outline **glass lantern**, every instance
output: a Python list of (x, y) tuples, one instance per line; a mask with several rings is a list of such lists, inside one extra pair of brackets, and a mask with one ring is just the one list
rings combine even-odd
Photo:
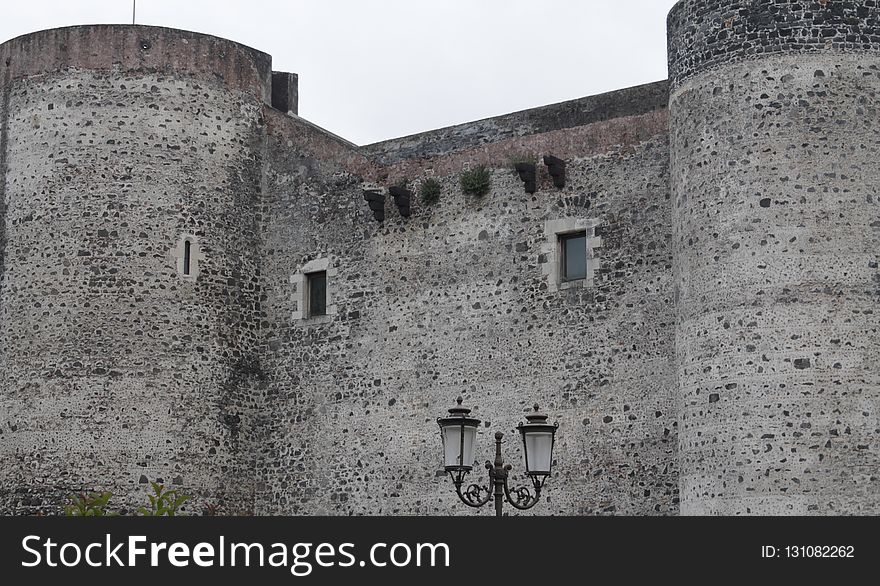
[(555, 434), (558, 428), (558, 424), (551, 425), (547, 423), (548, 416), (539, 412), (539, 407), (535, 404), (533, 413), (526, 416), (528, 423), (520, 423), (518, 427), (523, 439), (523, 450), (527, 475), (536, 478), (545, 478), (551, 474), (553, 459), (553, 451), (555, 440)]
[(463, 400), (460, 396), (457, 400), (457, 406), (449, 409), (449, 416), (437, 420), (440, 428), (444, 454), (444, 464), (446, 472), (455, 473), (469, 473), (473, 467), (476, 434), (481, 421), (469, 416), (471, 410), (461, 407)]

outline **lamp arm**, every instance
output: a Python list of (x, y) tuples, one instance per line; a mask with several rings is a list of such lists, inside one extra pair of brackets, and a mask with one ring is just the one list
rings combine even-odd
[(542, 482), (532, 478), (534, 493), (527, 486), (520, 486), (510, 490), (506, 477), (504, 480), (504, 489), (506, 500), (515, 508), (521, 510), (527, 510), (532, 508), (537, 504), (540, 499), (541, 489)]
[[(458, 496), (463, 503), (473, 508), (479, 508), (487, 504), (492, 499), (492, 492), (490, 489), (478, 484), (470, 484), (465, 491), (461, 491), (464, 484), (464, 479), (462, 476), (456, 477), (450, 473)], [(492, 469), (488, 461), (486, 467), (489, 469), (490, 485), (492, 480)], [(481, 496), (483, 492), (486, 496)]]

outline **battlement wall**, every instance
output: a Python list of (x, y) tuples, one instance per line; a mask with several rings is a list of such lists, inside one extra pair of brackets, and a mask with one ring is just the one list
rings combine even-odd
[(99, 71), (113, 72), (123, 75), (133, 72), (187, 76), (220, 83), (231, 90), (249, 93), (269, 103), (271, 99), (271, 57), (267, 54), (235, 42), (205, 34), (161, 27), (134, 25), (84, 25), (40, 31), (14, 38), (0, 45), (0, 77), (10, 81), (72, 68)]
[(880, 6), (872, 0), (681, 0), (668, 14), (668, 44), (669, 76), (673, 87), (697, 73), (727, 63), (779, 53), (815, 53), (829, 50), (858, 51), (880, 51)]
[(638, 116), (659, 110), (665, 110), (668, 105), (668, 84), (665, 80), (652, 83), (526, 110), (380, 142), (362, 147), (362, 152), (375, 158), (381, 164), (394, 165), (410, 159), (428, 159), (444, 157), (463, 151), (470, 151), (503, 141), (511, 141), (528, 136), (586, 126), (619, 118)]

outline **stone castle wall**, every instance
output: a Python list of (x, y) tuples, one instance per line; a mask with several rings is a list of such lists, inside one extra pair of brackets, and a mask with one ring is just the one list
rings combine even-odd
[[(520, 444), (513, 429), (533, 403), (540, 402), (561, 424), (557, 447), (558, 475), (550, 481), (541, 514), (667, 514), (677, 512), (677, 485), (671, 241), (666, 126), (666, 87), (664, 83), (630, 90), (628, 115), (610, 117), (590, 99), (546, 108), (544, 120), (559, 121), (558, 112), (580, 112), (563, 124), (523, 123), (524, 115), (494, 122), (492, 133), (474, 133), (489, 122), (449, 130), (431, 158), (394, 155), (397, 163), (372, 171), (385, 184), (407, 178), (414, 189), (429, 174), (444, 185), (439, 204), (430, 207), (414, 201), (412, 216), (405, 220), (387, 197), (385, 223), (377, 224), (362, 198), (359, 164), (341, 145), (295, 121), (272, 118), (265, 199), (268, 219), (263, 269), (266, 286), (269, 401), (273, 418), (262, 512), (308, 514), (466, 514), (443, 473), (436, 420), (462, 395), (487, 425), (480, 434), (480, 458), (490, 459), (491, 437), (498, 430), (508, 433), (507, 456), (521, 474)], [(597, 266), (592, 286), (562, 290), (547, 287), (556, 229), (577, 223), (595, 228)], [(332, 318), (299, 319), (294, 279), (304, 267), (325, 260), (330, 268)], [(536, 194), (528, 195), (509, 162), (515, 157), (557, 154), (568, 161), (567, 187), (555, 189), (544, 169)], [(465, 162), (491, 166), (494, 189), (481, 199), (462, 194), (458, 177)], [(390, 152), (407, 139), (366, 149)]]
[(670, 15), (670, 65), (673, 87), (669, 103), (677, 309), (678, 378), (681, 394), (679, 422), (682, 514), (875, 514), (880, 510), (877, 471), (880, 466), (880, 378), (876, 358), (880, 352), (878, 325), (878, 202), (880, 139), (880, 56), (875, 29), (880, 13), (874, 2), (714, 2), (685, 0)]
[[(231, 514), (469, 514), (443, 476), (437, 422), (459, 394), (483, 421), (477, 457), (488, 460), (494, 431), (507, 433), (506, 456), (521, 481), (521, 455), (514, 427), (536, 401), (560, 424), (554, 473), (537, 514), (876, 514), (878, 454), (878, 226), (880, 63), (874, 1), (682, 0), (669, 14), (670, 80), (359, 147), (297, 117), (297, 75), (273, 71), (266, 54), (215, 37), (152, 27), (98, 26), (42, 31), (0, 46), (0, 513), (56, 512), (71, 492), (111, 489), (126, 508), (143, 501), (149, 478), (195, 496), (189, 513), (212, 501)], [(590, 241), (589, 279), (573, 287), (558, 283), (558, 234), (585, 229)], [(405, 179), (415, 195), (408, 219), (386, 195), (384, 222), (377, 223), (362, 196), (365, 188), (386, 188)], [(328, 274), (328, 315), (309, 319), (303, 308), (305, 274), (316, 269)], [(490, 168), (493, 188), (482, 198), (461, 193), (460, 174), (478, 164)], [(528, 194), (512, 163), (525, 157), (538, 163), (537, 191)], [(557, 189), (541, 161), (548, 154), (566, 161), (566, 185)], [(417, 196), (427, 177), (441, 182), (440, 202), (427, 206)], [(185, 241), (194, 248), (193, 274), (182, 274)]]

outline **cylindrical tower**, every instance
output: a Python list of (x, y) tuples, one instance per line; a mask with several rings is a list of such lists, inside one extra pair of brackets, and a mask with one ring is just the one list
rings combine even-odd
[(221, 503), (230, 512), (248, 511), (252, 489), (243, 445), (251, 432), (251, 399), (245, 389), (261, 377), (253, 347), (259, 322), (257, 224), (263, 142), (262, 108), (270, 92), (271, 62), (267, 55), (229, 41), (195, 33), (145, 26), (87, 26), (43, 31), (0, 44), (0, 56), (3, 194), (0, 264), (0, 513), (53, 512), (76, 491), (108, 490), (116, 494), (112, 502), (129, 508), (146, 503), (147, 481), (157, 480), (192, 496), (197, 512), (205, 501)]
[(670, 119), (677, 314), (677, 344), (680, 405), (681, 512), (687, 514), (880, 514), (880, 272), (880, 216), (880, 7), (869, 1), (681, 0), (669, 14)]

